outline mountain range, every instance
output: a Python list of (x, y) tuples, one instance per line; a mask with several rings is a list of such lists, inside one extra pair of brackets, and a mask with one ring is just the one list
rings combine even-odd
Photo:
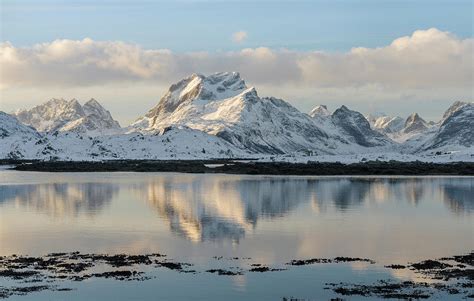
[(325, 105), (318, 105), (307, 114), (300, 111), (284, 100), (272, 97), (261, 97), (253, 86), (249, 88), (237, 72), (222, 72), (207, 76), (194, 74), (172, 85), (155, 107), (127, 127), (122, 127), (98, 101), (91, 99), (82, 105), (76, 100), (54, 99), (28, 110), (20, 110), (11, 114), (0, 112), (0, 158), (83, 160), (118, 159), (164, 159), (289, 157), (333, 157), (374, 154), (389, 154), (431, 157), (463, 154), (470, 158), (474, 157), (474, 104), (470, 102), (455, 102), (444, 114), (439, 122), (428, 122), (415, 112), (407, 118), (382, 114), (365, 116), (344, 106), (331, 113)]

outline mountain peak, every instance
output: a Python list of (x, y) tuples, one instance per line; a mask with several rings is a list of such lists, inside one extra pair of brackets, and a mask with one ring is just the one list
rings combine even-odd
[(62, 99), (54, 98), (41, 105), (36, 106), (29, 110), (22, 110), (14, 114), (18, 120), (25, 124), (33, 127), (41, 132), (60, 131), (68, 131), (73, 130), (82, 132), (107, 130), (111, 129), (116, 130), (120, 128), (119, 124), (113, 119), (109, 112), (102, 107), (98, 101), (91, 99), (82, 106), (77, 99), (72, 99), (68, 101)]
[(313, 118), (324, 118), (331, 115), (331, 114), (327, 108), (327, 106), (325, 105), (317, 105), (309, 112), (309, 116)]
[(413, 113), (407, 118), (405, 122), (405, 126), (403, 130), (404, 133), (420, 132), (426, 130), (429, 126), (425, 120), (419, 116), (419, 114), (415, 112), (416, 113)]
[(459, 101), (455, 101), (445, 112), (443, 115), (442, 120), (446, 119), (447, 118), (462, 107), (468, 104), (467, 102)]
[(245, 91), (247, 87), (244, 80), (242, 80), (238, 72), (219, 72), (207, 76), (195, 73), (170, 86), (165, 95), (160, 99), (159, 103), (144, 116), (150, 118), (151, 122), (150, 126), (153, 126), (157, 120), (161, 116), (169, 114), (173, 112), (180, 106), (186, 103), (197, 101), (203, 104), (210, 101), (230, 98), (238, 95)]
[(421, 122), (426, 123), (426, 121), (422, 118), (420, 117), (418, 113), (414, 112), (416, 113), (413, 113), (408, 117), (406, 121), (406, 125), (412, 124), (416, 122)]
[(85, 103), (84, 102), (84, 106), (97, 106), (95, 107), (99, 106), (102, 107), (98, 101), (96, 99), (92, 98), (90, 100)]
[(351, 110), (343, 104), (342, 106), (335, 111), (331, 116), (333, 123), (339, 127), (349, 135), (353, 141), (362, 146), (368, 147), (375, 146), (380, 146), (387, 145), (390, 143), (389, 139), (385, 137), (381, 134), (374, 130), (372, 130), (369, 121), (360, 113), (356, 111)]

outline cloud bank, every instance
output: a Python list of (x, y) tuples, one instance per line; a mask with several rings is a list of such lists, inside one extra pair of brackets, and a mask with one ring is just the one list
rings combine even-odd
[(232, 70), (239, 71), (253, 83), (279, 84), (287, 83), (325, 87), (340, 87), (374, 85), (401, 88), (457, 87), (470, 86), (473, 81), (473, 39), (460, 39), (448, 33), (433, 29), (415, 31), (412, 35), (396, 39), (388, 46), (377, 48), (354, 48), (344, 53), (312, 52), (300, 52), (281, 49), (277, 50), (264, 47), (243, 49), (235, 52), (199, 53), (174, 53), (165, 49), (153, 50), (143, 49), (137, 45), (111, 41), (95, 41), (87, 38), (82, 40), (56, 40), (50, 43), (37, 44), (30, 48), (18, 48), (8, 42), (0, 44), (1, 86), (5, 87), (21, 85), (55, 85), (78, 86), (99, 84), (120, 81), (163, 80), (174, 80), (194, 72), (207, 73)]
[[(149, 87), (149, 91), (155, 91), (158, 86), (164, 87), (192, 73), (207, 74), (222, 71), (239, 71), (249, 84), (257, 86), (261, 94), (286, 98), (305, 110), (318, 103), (334, 102), (357, 105), (361, 109), (369, 110), (375, 100), (389, 109), (397, 110), (399, 101), (404, 100), (415, 106), (425, 100), (424, 106), (429, 106), (426, 101), (444, 101), (443, 110), (449, 102), (459, 99), (473, 99), (473, 68), (474, 38), (461, 39), (449, 33), (432, 28), (427, 30), (417, 30), (409, 36), (400, 37), (384, 47), (372, 48), (357, 47), (345, 52), (299, 51), (261, 47), (228, 52), (211, 52), (177, 53), (164, 49), (145, 49), (137, 45), (118, 41), (95, 41), (87, 38), (82, 40), (57, 40), (24, 48), (17, 47), (7, 42), (0, 44), (0, 88), (4, 97), (3, 106), (14, 107), (15, 95), (33, 89), (44, 91), (51, 89), (66, 91), (73, 89), (91, 89), (106, 85), (103, 89), (126, 86)], [(137, 99), (142, 88), (136, 88)], [(45, 101), (36, 98), (35, 102)]]

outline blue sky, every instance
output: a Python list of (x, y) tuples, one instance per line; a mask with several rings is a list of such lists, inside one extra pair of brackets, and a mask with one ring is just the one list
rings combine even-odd
[[(473, 1), (446, 0), (414, 1), (399, 0), (395, 1), (378, 0), (358, 1), (354, 0), (342, 1), (194, 1), (190, 0), (174, 1), (66, 1), (2, 0), (2, 40), (9, 41), (17, 46), (27, 46), (60, 38), (75, 39), (91, 38), (95, 40), (117, 40), (140, 44), (146, 48), (166, 48), (175, 51), (224, 51), (263, 46), (274, 48), (286, 48), (300, 50), (346, 50), (356, 46), (375, 47), (388, 44), (397, 37), (410, 34), (415, 30), (433, 27), (453, 33), (460, 37), (471, 37), (473, 33)], [(240, 44), (232, 43), (231, 38), (232, 33), (241, 30), (248, 32), (248, 38)]]
[(379, 111), (404, 117), (415, 111), (422, 113), (426, 119), (437, 120), (451, 103), (457, 100), (471, 101), (474, 97), (473, 27), (474, 1), (454, 0), (388, 0), (240, 1), (184, 0), (174, 1), (8, 0), (0, 0), (0, 29), (1, 39), (0, 50), (0, 110), (10, 111), (39, 104), (53, 97), (86, 101), (94, 97), (105, 105), (123, 124), (127, 124), (156, 104), (172, 83), (194, 72), (207, 74), (220, 71), (239, 71), (248, 84), (255, 86), (262, 96), (273, 96), (285, 99), (306, 113), (315, 105), (326, 104), (332, 110), (343, 104), (365, 113)]

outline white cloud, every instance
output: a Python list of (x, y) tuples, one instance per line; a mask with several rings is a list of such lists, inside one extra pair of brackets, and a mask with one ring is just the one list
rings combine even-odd
[(396, 88), (422, 88), (470, 86), (473, 80), (473, 39), (460, 39), (448, 33), (433, 29), (415, 31), (412, 35), (396, 39), (388, 46), (377, 48), (355, 48), (345, 53), (317, 52), (303, 52), (284, 50), (276, 50), (264, 47), (243, 49), (239, 51), (210, 53), (206, 52), (180, 54), (161, 49), (155, 50), (144, 49), (137, 45), (122, 42), (83, 40), (57, 40), (50, 43), (39, 44), (29, 48), (18, 48), (7, 42), (0, 44), (1, 86), (60, 85), (78, 86), (99, 84), (107, 82), (155, 80), (167, 81), (174, 80), (194, 72), (206, 73), (227, 70), (238, 70), (250, 81), (256, 83), (288, 83), (314, 87), (343, 87), (373, 85)]
[(241, 43), (245, 40), (246, 40), (248, 36), (247, 32), (243, 31), (239, 31), (234, 33), (233, 32), (232, 39), (235, 43)]
[[(415, 31), (412, 35), (398, 38), (387, 46), (376, 48), (357, 47), (343, 53), (308, 51), (295, 51), (262, 47), (229, 52), (176, 53), (163, 49), (144, 49), (137, 45), (118, 41), (70, 40), (58, 40), (25, 48), (16, 47), (8, 42), (0, 44), (0, 89), (8, 89), (9, 98), (17, 91), (27, 88), (45, 89), (50, 86), (59, 89), (119, 85), (166, 86), (194, 72), (206, 74), (221, 71), (239, 71), (249, 84), (257, 86), (261, 94), (282, 97), (302, 103), (337, 101), (349, 102), (354, 100), (392, 104), (398, 100), (411, 101), (448, 99), (453, 102), (457, 98), (472, 99), (474, 38), (461, 39), (449, 33), (433, 29)], [(2, 105), (10, 101), (3, 92)]]

